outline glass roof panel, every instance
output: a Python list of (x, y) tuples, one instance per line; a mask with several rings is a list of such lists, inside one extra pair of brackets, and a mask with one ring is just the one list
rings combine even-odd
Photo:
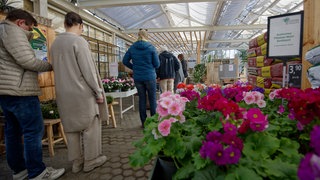
[(215, 3), (211, 2), (205, 2), (201, 3), (189, 3), (189, 8), (190, 16), (194, 19), (200, 22), (201, 23), (206, 24), (210, 24), (212, 20), (213, 16), (214, 9), (216, 5), (216, 1)]
[[(246, 27), (252, 25), (266, 25), (268, 17), (281, 14), (295, 12), (303, 10), (303, 4), (304, 0), (220, 0), (215, 1), (208, 0), (208, 2), (197, 2), (187, 1), (187, 3), (178, 3), (160, 4), (167, 1), (155, 1), (155, 4), (148, 3), (147, 5), (136, 5), (135, 1), (130, 1), (124, 2), (125, 6), (119, 6), (118, 1), (114, 1), (118, 6), (112, 6), (112, 1), (108, 1), (109, 6), (108, 8), (104, 8), (90, 9), (94, 12), (100, 12), (107, 19), (116, 22), (128, 34), (136, 34), (139, 28), (155, 29), (160, 28), (151, 33), (166, 35), (168, 39), (164, 41), (175, 44), (178, 41), (176, 37), (171, 37), (172, 34), (177, 34), (178, 38), (183, 40), (189, 48), (195, 47), (196, 36), (203, 41), (211, 40), (205, 44), (205, 48), (227, 46), (225, 47), (246, 46), (247, 42), (241, 42), (240, 39), (251, 39), (267, 30), (259, 28), (254, 30), (231, 30), (233, 26), (241, 25)], [(90, 7), (91, 1), (95, 1), (95, 3), (100, 4), (107, 1), (94, 0), (81, 0), (78, 2), (87, 2), (87, 7)], [(211, 29), (197, 30), (191, 30), (195, 26), (200, 27), (202, 26), (211, 27)], [(228, 40), (230, 41), (219, 43), (210, 43), (214, 40)], [(215, 27), (221, 28), (219, 31), (214, 31)], [(173, 29), (179, 27), (175, 32)], [(183, 28), (188, 28), (186, 32)], [(201, 36), (198, 34), (201, 30)], [(234, 42), (229, 40), (238, 40)]]
[[(162, 12), (159, 6), (157, 5), (143, 5), (139, 6), (132, 6), (128, 7), (126, 6), (122, 7), (102, 8), (101, 11), (107, 16), (114, 20), (120, 24), (125, 28), (126, 28), (139, 23), (139, 22), (143, 22), (144, 18), (146, 20), (150, 19), (150, 17), (153, 17), (158, 14), (160, 17), (160, 12)], [(168, 24), (164, 24), (162, 25), (166, 25)]]

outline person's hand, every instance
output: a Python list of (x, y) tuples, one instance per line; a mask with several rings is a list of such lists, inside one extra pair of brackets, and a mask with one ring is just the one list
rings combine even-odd
[(96, 101), (98, 104), (102, 104), (104, 102), (104, 98), (102, 97), (98, 98), (97, 97)]

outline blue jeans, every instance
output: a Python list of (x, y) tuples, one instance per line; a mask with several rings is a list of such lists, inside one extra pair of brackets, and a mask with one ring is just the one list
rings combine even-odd
[[(2, 108), (6, 121), (5, 126), (5, 137), (6, 151), (7, 161), (9, 166), (15, 173), (19, 173), (23, 170), (27, 169), (29, 178), (35, 177), (41, 173), (46, 167), (42, 160), (42, 142), (41, 142), (44, 130), (42, 114), (40, 107), (40, 103), (37, 96), (8, 96), (0, 95), (0, 104)], [(23, 138), (23, 144), (22, 141), (22, 136)]]
[(143, 126), (144, 126), (144, 123), (147, 117), (146, 108), (146, 98), (148, 94), (148, 98), (150, 106), (150, 115), (153, 116), (156, 112), (156, 80), (151, 80), (149, 81), (135, 81), (135, 85), (137, 89), (139, 98), (139, 109), (140, 119)]

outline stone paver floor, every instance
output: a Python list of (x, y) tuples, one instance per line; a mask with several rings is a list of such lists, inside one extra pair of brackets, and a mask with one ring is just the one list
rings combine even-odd
[[(102, 142), (103, 154), (107, 156), (107, 162), (102, 166), (88, 173), (80, 172), (76, 174), (71, 173), (72, 163), (67, 160), (67, 149), (63, 144), (55, 146), (55, 156), (50, 159), (48, 148), (44, 145), (43, 152), (43, 160), (47, 166), (51, 166), (55, 168), (66, 168), (66, 173), (59, 179), (64, 180), (71, 180), (75, 179), (84, 180), (94, 179), (109, 180), (146, 180), (148, 179), (153, 168), (153, 161), (141, 168), (134, 168), (129, 165), (129, 155), (133, 153), (135, 149), (131, 143), (142, 137), (142, 130), (137, 107), (137, 102), (138, 98), (136, 96), (136, 111), (130, 110), (124, 113), (124, 118), (120, 121), (119, 109), (118, 105), (114, 107), (118, 127), (116, 128), (111, 127), (111, 125), (107, 126), (105, 122), (103, 123)], [(5, 155), (0, 155), (0, 179), (3, 180), (8, 179), (8, 180), (12, 179), (11, 172), (7, 165)], [(130, 101), (130, 98), (124, 98), (124, 106), (126, 106), (126, 101)]]

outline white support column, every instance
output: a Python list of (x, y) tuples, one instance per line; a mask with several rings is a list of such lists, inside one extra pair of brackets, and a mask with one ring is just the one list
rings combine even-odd
[[(112, 33), (111, 42), (109, 43), (116, 45), (115, 42), (116, 44), (116, 34), (114, 32)], [(115, 54), (116, 54), (117, 50), (117, 49), (113, 47), (112, 49), (112, 53)], [(113, 58), (112, 58), (115, 63), (117, 58), (115, 55), (114, 55), (113, 54)]]
[(48, 4), (47, 0), (33, 0), (33, 4), (34, 12), (35, 13), (42, 17), (46, 17), (47, 19), (48, 15)]

